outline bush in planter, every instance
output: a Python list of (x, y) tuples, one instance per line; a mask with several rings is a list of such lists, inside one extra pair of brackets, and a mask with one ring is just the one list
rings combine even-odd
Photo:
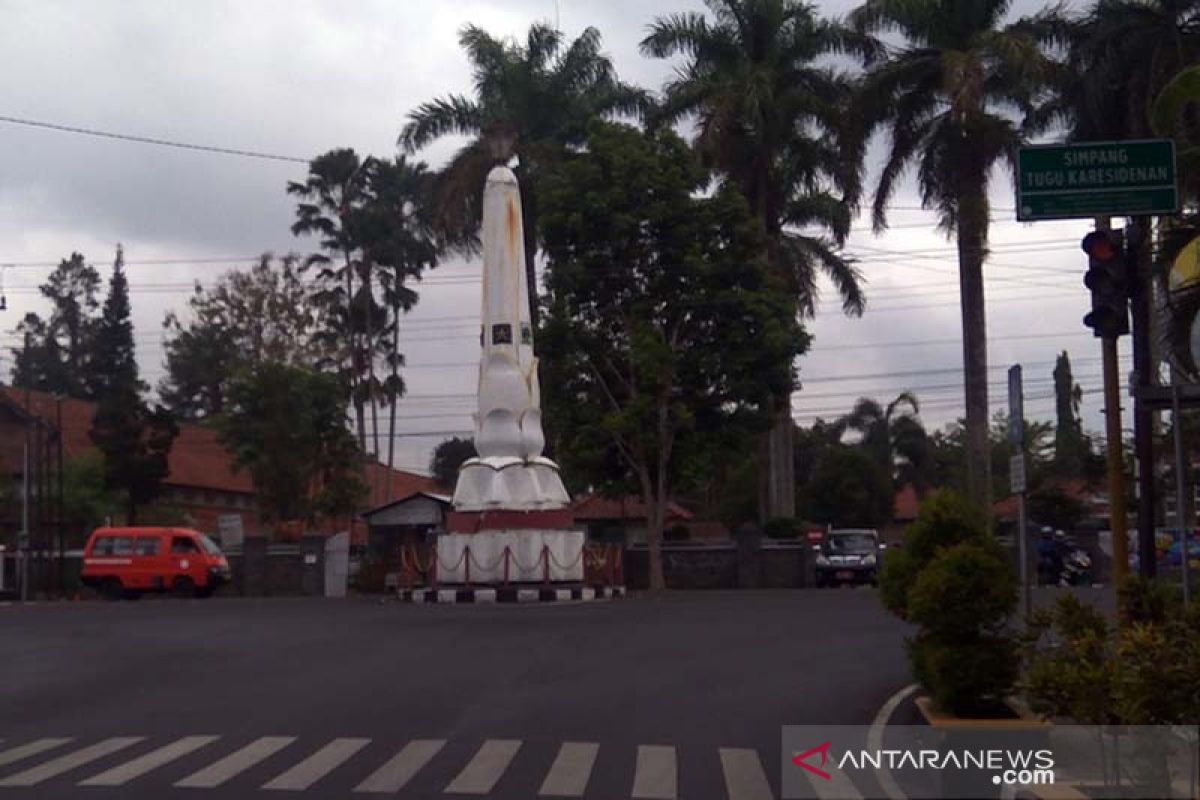
[(915, 574), (906, 599), (907, 618), (922, 628), (908, 646), (914, 676), (924, 685), (940, 708), (961, 715), (990, 713), (1000, 708), (1017, 677), (1016, 644), (1005, 628), (1017, 602), (1017, 583), (1011, 568), (995, 544), (963, 542), (940, 551)]
[(922, 502), (917, 520), (907, 529), (903, 547), (890, 549), (882, 562), (880, 581), (881, 598), (888, 609), (903, 619), (908, 619), (907, 607), (910, 590), (917, 576), (941, 550), (966, 542), (973, 542), (983, 546), (994, 545), (994, 541), (987, 536), (985, 520), (966, 500), (956, 493), (944, 490), (931, 495)]

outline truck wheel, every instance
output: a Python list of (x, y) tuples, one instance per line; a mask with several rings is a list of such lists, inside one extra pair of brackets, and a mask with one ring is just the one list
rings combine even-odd
[(189, 577), (183, 576), (175, 579), (172, 585), (173, 591), (176, 596), (182, 598), (191, 598), (196, 596), (196, 587), (194, 581)]
[(121, 600), (124, 594), (124, 589), (120, 579), (114, 577), (110, 577), (102, 580), (99, 587), (100, 593), (107, 599), (111, 601)]

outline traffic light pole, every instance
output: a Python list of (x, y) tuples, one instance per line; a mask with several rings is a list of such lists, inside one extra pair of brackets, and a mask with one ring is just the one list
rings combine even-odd
[[(1134, 434), (1135, 454), (1138, 466), (1137, 484), (1138, 488), (1137, 509), (1139, 573), (1144, 578), (1154, 578), (1156, 574), (1155, 529), (1156, 525), (1155, 502), (1155, 481), (1152, 410), (1135, 392), (1134, 403)], [(1130, 295), (1133, 347), (1133, 365), (1136, 378), (1136, 389), (1145, 389), (1155, 384), (1151, 351), (1151, 313), (1149, 271), (1145, 266), (1143, 254), (1147, 252), (1148, 222), (1146, 217), (1135, 217), (1130, 219), (1131, 236), (1127, 236), (1128, 256), (1133, 278)]]
[(1117, 338), (1107, 337), (1101, 340), (1102, 344), (1108, 486), (1113, 559), (1112, 572), (1114, 586), (1119, 588), (1128, 577), (1128, 543), (1122, 435), (1120, 385), (1118, 369)]

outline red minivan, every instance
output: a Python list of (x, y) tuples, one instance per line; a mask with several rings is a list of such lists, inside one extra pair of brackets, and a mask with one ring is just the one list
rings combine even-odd
[(190, 529), (155, 527), (96, 528), (89, 539), (85, 548), (81, 582), (112, 598), (131, 596), (150, 591), (170, 591), (181, 597), (207, 597), (230, 577), (229, 565), (221, 550), (208, 536)]

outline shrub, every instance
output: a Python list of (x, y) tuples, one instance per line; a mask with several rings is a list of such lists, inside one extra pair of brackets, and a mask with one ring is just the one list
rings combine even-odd
[(995, 543), (987, 535), (984, 519), (966, 500), (956, 493), (944, 490), (931, 495), (921, 504), (917, 520), (910, 526), (906, 534), (903, 548), (890, 550), (883, 560), (880, 577), (881, 596), (886, 607), (901, 618), (906, 618), (909, 591), (916, 577), (940, 550), (965, 542), (972, 542), (985, 546)]
[(1010, 637), (998, 634), (980, 635), (952, 642), (925, 632), (908, 642), (909, 656), (914, 676), (929, 692), (938, 707), (962, 716), (994, 714), (1002, 707), (1003, 699), (1017, 678), (1018, 666), (1015, 643)]
[(881, 600), (890, 611), (921, 626), (917, 635), (907, 643), (913, 675), (923, 684), (940, 708), (961, 715), (995, 711), (1017, 678), (1016, 643), (1005, 629), (1017, 602), (1017, 580), (1000, 547), (988, 535), (984, 518), (960, 496), (950, 492), (938, 492), (922, 504), (917, 521), (909, 528), (903, 549), (890, 551), (880, 572)]
[(917, 575), (908, 594), (908, 617), (930, 634), (946, 640), (965, 640), (982, 633), (995, 633), (1002, 630), (1017, 603), (1018, 585), (1012, 570), (1001, 554), (980, 544), (962, 543), (942, 552)]
[(1119, 629), (1110, 627), (1101, 614), (1072, 596), (1061, 597), (1053, 610), (1035, 615), (1024, 648), (1024, 688), (1034, 710), (1047, 715), (1069, 717), (1084, 724), (1194, 724), (1200, 717), (1200, 600), (1185, 608), (1170, 588), (1142, 581), (1131, 581), (1120, 596), (1125, 622)]

